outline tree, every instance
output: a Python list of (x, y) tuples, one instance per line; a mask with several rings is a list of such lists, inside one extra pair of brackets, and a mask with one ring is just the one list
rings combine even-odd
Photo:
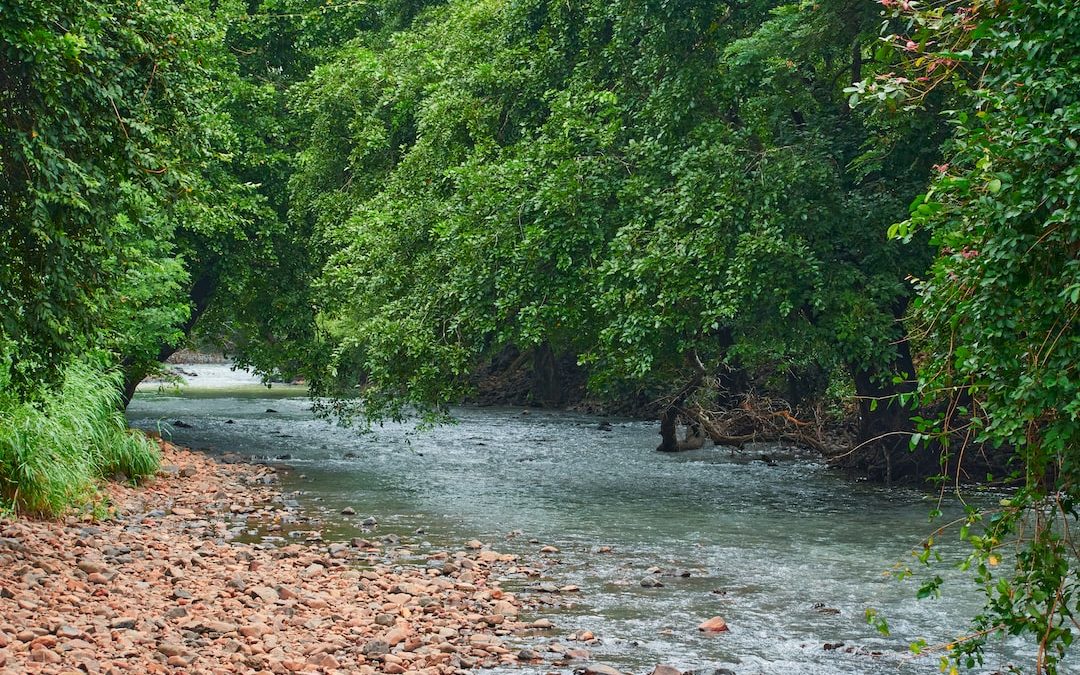
[(258, 208), (255, 193), (227, 170), (234, 134), (219, 100), (227, 58), (221, 44), (221, 27), (205, 8), (156, 0), (144, 3), (41, 1), (8, 6), (0, 20), (4, 130), (0, 142), (0, 220), (5, 252), (0, 270), (0, 310), (4, 346), (13, 371), (10, 385), (31, 398), (36, 390), (58, 384), (71, 357), (86, 350), (109, 349), (133, 363), (147, 364), (157, 353), (159, 344), (176, 342), (191, 310), (186, 297), (193, 249), (184, 242), (199, 237), (229, 237)]
[(1080, 329), (1080, 229), (1077, 148), (1080, 123), (1080, 7), (1071, 1), (1037, 0), (1033, 2), (976, 2), (966, 6), (881, 2), (898, 32), (885, 38), (883, 57), (891, 58), (893, 71), (853, 87), (854, 101), (871, 100), (895, 110), (918, 109), (928, 97), (947, 92), (952, 110), (947, 115), (953, 130), (946, 155), (927, 191), (912, 204), (911, 218), (892, 227), (893, 235), (904, 240), (926, 232), (939, 252), (931, 270), (917, 281), (916, 317), (926, 326), (925, 365), (918, 390), (925, 404), (940, 404), (942, 414), (922, 422), (921, 433), (940, 441), (954, 455), (979, 453), (980, 445), (1010, 450), (1012, 477), (1020, 487), (993, 510), (970, 509), (963, 534), (973, 547), (966, 564), (986, 590), (988, 603), (975, 622), (976, 638), (957, 642), (952, 657), (969, 666), (981, 661), (981, 646), (991, 633), (1029, 636), (1039, 645), (1035, 671), (1055, 673), (1072, 640), (1078, 599), (1077, 552), (1070, 534), (1077, 522), (1077, 453), (1080, 448)]
[(452, 3), (437, 7), (385, 41), (357, 40), (298, 89), (297, 106), (311, 131), (293, 182), (296, 204), (311, 214), (329, 255), (322, 279), (322, 321), (336, 350), (322, 383), (337, 381), (343, 392), (362, 384), (367, 414), (399, 414), (407, 405), (443, 405), (458, 398), (475, 364), (509, 346), (573, 354), (589, 365), (595, 390), (662, 385), (661, 396), (734, 367), (770, 372), (785, 381), (809, 372), (856, 373), (862, 395), (885, 396), (896, 377), (915, 374), (901, 343), (906, 274), (921, 271), (929, 256), (885, 240), (884, 227), (898, 219), (926, 176), (937, 153), (911, 141), (936, 129), (924, 118), (888, 129), (896, 152), (886, 159), (864, 156), (862, 145), (885, 132), (847, 110), (843, 77), (856, 75), (877, 18), (860, 2), (831, 2), (805, 8), (761, 2), (731, 7), (683, 0), (642, 7), (618, 3)]

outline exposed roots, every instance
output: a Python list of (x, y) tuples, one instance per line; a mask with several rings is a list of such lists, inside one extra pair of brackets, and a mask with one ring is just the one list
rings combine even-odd
[(786, 401), (747, 394), (738, 407), (720, 411), (709, 410), (697, 403), (681, 406), (678, 411), (679, 415), (690, 428), (699, 427), (714, 444), (737, 448), (741, 448), (749, 443), (766, 442), (788, 442), (826, 454), (830, 446), (824, 432), (824, 424), (817, 413), (812, 418), (800, 419)]

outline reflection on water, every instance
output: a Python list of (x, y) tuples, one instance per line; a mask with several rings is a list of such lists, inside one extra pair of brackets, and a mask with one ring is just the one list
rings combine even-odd
[[(582, 587), (573, 607), (549, 615), (562, 630), (592, 629), (604, 642), (592, 649), (595, 658), (634, 672), (646, 672), (661, 661), (686, 669), (727, 667), (738, 673), (854, 673), (937, 672), (935, 658), (912, 660), (906, 646), (918, 637), (941, 642), (964, 633), (964, 619), (978, 609), (981, 600), (960, 577), (946, 585), (944, 600), (915, 602), (916, 581), (897, 583), (882, 574), (926, 535), (933, 498), (917, 491), (852, 483), (810, 458), (775, 447), (735, 454), (714, 447), (675, 455), (657, 454), (655, 424), (613, 419), (610, 431), (599, 428), (599, 418), (565, 413), (500, 409), (461, 409), (458, 424), (417, 435), (403, 425), (387, 425), (368, 435), (314, 419), (300, 388), (263, 388), (247, 375), (219, 366), (184, 366), (197, 375), (183, 392), (142, 389), (128, 410), (132, 424), (145, 428), (164, 426), (180, 444), (265, 458), (290, 456), (284, 484), (306, 506), (331, 518), (345, 505), (380, 518), (380, 532), (410, 534), (420, 527), (431, 546), (455, 546), (476, 537), (500, 550), (548, 560), (551, 580)], [(877, 635), (865, 624), (864, 611), (876, 607), (891, 623), (892, 637)], [(726, 619), (732, 631), (715, 637), (698, 634), (696, 624), (716, 614)], [(661, 576), (662, 588), (642, 588), (640, 581), (653, 566), (688, 572), (689, 576)], [(985, 672), (1002, 667), (1006, 646), (998, 644)], [(560, 554), (540, 556), (537, 550), (546, 543), (559, 547)], [(774, 467), (759, 459), (764, 450), (779, 462)], [(513, 672), (548, 672), (551, 664)], [(192, 427), (169, 429), (177, 419)], [(827, 650), (822, 646), (840, 642), (845, 647)]]

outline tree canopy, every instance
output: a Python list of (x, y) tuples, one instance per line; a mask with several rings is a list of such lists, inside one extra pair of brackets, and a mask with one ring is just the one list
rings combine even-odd
[[(842, 90), (859, 67), (851, 56), (876, 39), (877, 12), (866, 3), (825, 3), (812, 10), (760, 3), (733, 8), (712, 3), (672, 2), (642, 8), (598, 3), (448, 3), (374, 49), (362, 36), (300, 86), (297, 107), (312, 129), (294, 179), (298, 204), (312, 213), (330, 254), (322, 278), (326, 327), (335, 347), (334, 373), (348, 383), (363, 376), (368, 413), (383, 411), (381, 402), (442, 403), (454, 400), (472, 364), (510, 344), (569, 351), (588, 364), (596, 387), (674, 378), (692, 353), (712, 370), (726, 363), (769, 364), (774, 372), (859, 370), (891, 378), (909, 274), (922, 272), (930, 260), (925, 250), (891, 243), (885, 235), (927, 178), (938, 148), (913, 141), (936, 127), (932, 115), (884, 130), (851, 113)], [(866, 157), (864, 147), (889, 134), (890, 158)]]

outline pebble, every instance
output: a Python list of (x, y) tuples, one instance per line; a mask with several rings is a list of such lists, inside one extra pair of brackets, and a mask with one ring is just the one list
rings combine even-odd
[(384, 655), (389, 653), (390, 649), (390, 645), (387, 641), (379, 639), (372, 640), (365, 644), (361, 651), (361, 653), (368, 657)]
[[(313, 536), (317, 524), (279, 492), (272, 468), (249, 463), (238, 456), (219, 463), (203, 455), (164, 444), (164, 467), (183, 467), (164, 471), (141, 487), (107, 484), (103, 488), (118, 517), (100, 522), (0, 520), (5, 547), (0, 555), (0, 672), (23, 673), (240, 673), (327, 673), (452, 675), (511, 663), (531, 654), (519, 644), (515, 653), (502, 642), (503, 637), (532, 628), (552, 627), (550, 621), (519, 622), (522, 602), (499, 587), (498, 577), (514, 567), (513, 558), (475, 541), (457, 553), (431, 552), (424, 566), (402, 565), (394, 555), (406, 555), (400, 537), (323, 543)], [(300, 541), (287, 538), (293, 530), (305, 533)], [(253, 537), (253, 543), (232, 540), (241, 534)]]
[(157, 651), (167, 656), (173, 656), (182, 654), (186, 651), (182, 644), (176, 643), (165, 642), (159, 644), (157, 647)]

